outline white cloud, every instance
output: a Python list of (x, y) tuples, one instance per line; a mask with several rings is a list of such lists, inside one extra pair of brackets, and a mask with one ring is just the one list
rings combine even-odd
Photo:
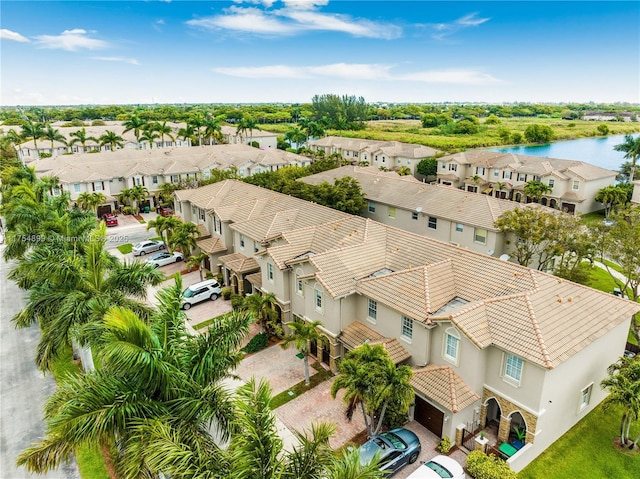
[(437, 84), (441, 83), (463, 85), (486, 85), (502, 83), (502, 81), (489, 74), (474, 70), (461, 70), (424, 71), (401, 74), (392, 74), (393, 65), (381, 64), (358, 64), (337, 63), (328, 65), (306, 66), (273, 65), (256, 67), (220, 67), (211, 69), (216, 73), (240, 78), (261, 79), (280, 78), (285, 79), (308, 79), (329, 78), (364, 81), (405, 81)]
[(430, 25), (428, 25), (436, 31), (432, 36), (436, 39), (441, 40), (451, 35), (469, 27), (475, 27), (483, 24), (490, 20), (490, 18), (478, 18), (476, 13), (471, 13), (454, 21), (451, 23), (441, 23)]
[(137, 60), (133, 58), (117, 57), (92, 57), (92, 59), (101, 61), (116, 62), (120, 62), (134, 65), (138, 65), (139, 64)]
[(503, 83), (502, 81), (489, 74), (478, 71), (470, 70), (444, 70), (440, 71), (426, 71), (410, 73), (401, 75), (395, 78), (397, 80), (412, 81), (428, 83), (441, 83), (465, 85), (482, 85)]
[(0, 29), (0, 39), (24, 43), (30, 42), (29, 39), (16, 32), (6, 29)]
[(402, 33), (401, 27), (388, 23), (381, 23), (359, 18), (353, 18), (348, 15), (322, 13), (317, 10), (328, 4), (328, 0), (283, 0), (284, 8), (271, 9), (274, 2), (257, 0), (251, 0), (247, 2), (237, 2), (263, 6), (263, 8), (255, 7), (232, 6), (224, 10), (224, 14), (186, 21), (188, 25), (211, 29), (220, 29), (243, 33), (270, 35), (287, 35), (300, 34), (310, 30), (342, 32), (358, 37), (391, 39), (399, 37)]
[(91, 50), (102, 49), (109, 47), (109, 43), (105, 41), (89, 37), (87, 31), (83, 29), (64, 30), (60, 35), (42, 35), (35, 37), (39, 46), (48, 49), (60, 49), (70, 51), (75, 51), (81, 49), (87, 49)]

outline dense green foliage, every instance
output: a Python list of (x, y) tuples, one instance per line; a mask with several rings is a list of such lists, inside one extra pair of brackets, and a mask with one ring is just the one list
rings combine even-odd
[(517, 474), (513, 471), (512, 471), (506, 462), (492, 455), (488, 455), (481, 451), (477, 450), (469, 453), (467, 457), (467, 469), (468, 471), (474, 479), (517, 479)]
[(243, 352), (249, 354), (254, 353), (266, 348), (268, 345), (268, 341), (269, 341), (267, 333), (258, 333), (252, 337), (246, 346), (243, 348)]

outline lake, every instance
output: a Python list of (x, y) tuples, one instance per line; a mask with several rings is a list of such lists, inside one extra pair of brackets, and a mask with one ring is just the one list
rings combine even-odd
[(625, 135), (613, 135), (608, 137), (588, 138), (555, 142), (549, 144), (529, 146), (503, 147), (488, 148), (492, 151), (561, 159), (580, 160), (605, 168), (617, 171), (623, 162), (628, 161), (624, 159), (624, 152), (615, 151), (613, 146), (623, 143)]

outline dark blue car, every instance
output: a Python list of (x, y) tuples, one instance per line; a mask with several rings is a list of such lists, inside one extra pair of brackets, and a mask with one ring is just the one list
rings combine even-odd
[(369, 463), (374, 457), (376, 453), (379, 453), (380, 461), (380, 470), (393, 474), (407, 464), (414, 463), (417, 459), (421, 450), (421, 446), (418, 438), (412, 431), (402, 428), (397, 428), (387, 432), (374, 436), (360, 447), (360, 460), (363, 465)]

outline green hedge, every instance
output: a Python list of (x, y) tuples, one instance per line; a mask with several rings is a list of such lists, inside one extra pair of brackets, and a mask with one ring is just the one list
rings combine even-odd
[(488, 456), (482, 451), (477, 450), (469, 453), (467, 457), (467, 462), (466, 466), (469, 474), (476, 479), (517, 479), (517, 475), (516, 472), (512, 471), (507, 463), (493, 455), (494, 454)]
[(261, 350), (266, 348), (268, 345), (268, 337), (266, 333), (259, 333), (255, 335), (243, 349), (244, 352), (249, 354), (254, 353)]

